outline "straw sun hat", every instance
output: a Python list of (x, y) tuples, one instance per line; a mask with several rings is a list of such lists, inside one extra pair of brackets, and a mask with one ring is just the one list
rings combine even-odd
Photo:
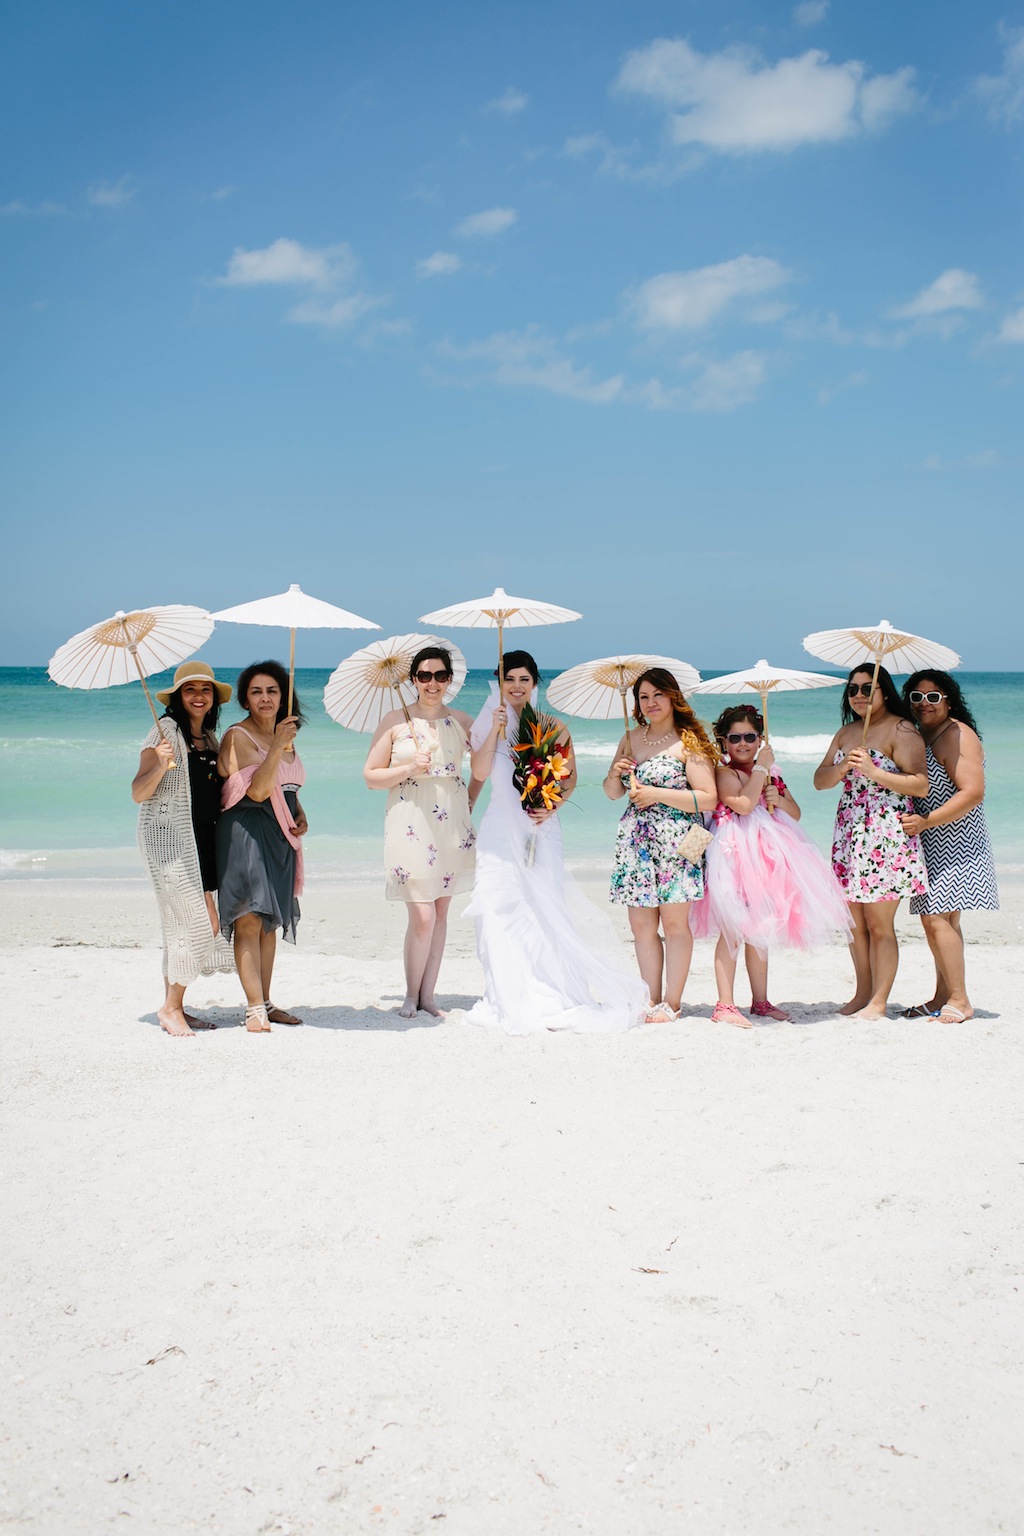
[(167, 705), (172, 695), (185, 683), (191, 681), (203, 681), (212, 683), (222, 704), (227, 703), (233, 694), (231, 685), (217, 680), (210, 665), (201, 661), (187, 661), (178, 666), (175, 672), (172, 687), (156, 692), (156, 698), (160, 703)]

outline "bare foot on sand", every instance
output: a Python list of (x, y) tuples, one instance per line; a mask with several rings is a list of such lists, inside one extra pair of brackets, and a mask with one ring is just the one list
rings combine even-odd
[(843, 1016), (857, 1016), (867, 1005), (870, 999), (865, 999), (855, 996), (852, 1000), (839, 1009), (838, 1013)]
[(850, 1016), (860, 1021), (873, 1022), (885, 1020), (887, 1016), (885, 1007), (869, 1003)]
[(185, 1014), (181, 1008), (174, 1008), (164, 1005), (158, 1011), (157, 1016), (162, 1029), (171, 1036), (193, 1038), (193, 1033)]
[(407, 1019), (411, 1019), (415, 1017), (419, 1010), (419, 1004), (418, 999), (407, 995), (398, 1012), (399, 1017)]
[(447, 1017), (446, 1012), (437, 1006), (433, 998), (426, 1000), (421, 998), (419, 1004), (419, 1009), (436, 1018), (443, 1019)]

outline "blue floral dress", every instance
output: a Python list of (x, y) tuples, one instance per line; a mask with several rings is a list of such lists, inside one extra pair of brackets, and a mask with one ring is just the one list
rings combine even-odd
[[(679, 842), (693, 823), (704, 824), (699, 816), (659, 802), (641, 810), (630, 802), (620, 821), (615, 844), (615, 863), (611, 882), (610, 899), (612, 903), (647, 908), (698, 901), (705, 893), (705, 863), (703, 856), (697, 866), (688, 862), (677, 851)], [(688, 790), (685, 765), (680, 757), (660, 752), (639, 765), (634, 773), (640, 785), (675, 790)]]
[(405, 723), (394, 732), (391, 764), (412, 763), (420, 744), (429, 750), (432, 764), (425, 774), (408, 778), (390, 790), (386, 809), (384, 847), (387, 900), (432, 901), (469, 889), (473, 882), (476, 838), (470, 815), (467, 788), (461, 776), (461, 764), (468, 742), (460, 723), (448, 715), (434, 722), (415, 720), (416, 740)]
[[(912, 798), (876, 783), (853, 771), (845, 777), (836, 816), (832, 850), (832, 867), (849, 903), (869, 904), (881, 901), (899, 901), (904, 895), (921, 896), (928, 892), (928, 880), (919, 837), (905, 834), (900, 817), (913, 811)], [(868, 752), (875, 766), (890, 774), (902, 771), (892, 759), (872, 748)], [(833, 761), (838, 766), (845, 754), (837, 752)]]

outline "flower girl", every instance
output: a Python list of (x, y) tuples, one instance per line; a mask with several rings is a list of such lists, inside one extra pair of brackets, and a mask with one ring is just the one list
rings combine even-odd
[(742, 945), (752, 996), (752, 1016), (785, 1021), (790, 1017), (767, 1000), (768, 950), (774, 945), (805, 949), (830, 941), (837, 932), (849, 934), (850, 920), (845, 897), (824, 856), (797, 825), (801, 810), (775, 767), (773, 750), (763, 742), (763, 719), (756, 709), (748, 705), (726, 709), (713, 727), (723, 759), (715, 771), (719, 801), (715, 811), (716, 837), (707, 852), (707, 896), (693, 907), (693, 931), (698, 938), (720, 933), (714, 957), (718, 997), (712, 1020), (749, 1028), (752, 1022), (735, 1005), (733, 993), (737, 956)]

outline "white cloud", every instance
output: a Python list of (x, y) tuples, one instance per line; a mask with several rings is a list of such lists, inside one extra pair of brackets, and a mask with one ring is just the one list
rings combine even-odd
[(456, 226), (454, 234), (468, 238), (493, 236), (503, 232), (512, 226), (517, 220), (516, 209), (505, 207), (495, 207), (469, 216)]
[(679, 331), (700, 329), (712, 323), (727, 309), (742, 300), (771, 291), (791, 279), (789, 272), (772, 258), (743, 255), (727, 262), (688, 271), (664, 273), (647, 280), (630, 296), (628, 303), (639, 327), (645, 330)]
[(4, 205), (0, 205), (0, 217), (11, 217), (15, 218), (30, 217), (44, 217), (61, 216), (67, 214), (68, 210), (66, 206), (49, 200), (33, 205), (27, 204), (22, 199), (16, 199)]
[(677, 154), (644, 160), (639, 144), (616, 145), (600, 132), (569, 136), (563, 143), (562, 152), (569, 159), (582, 159), (592, 154), (599, 156), (598, 173), (614, 176), (618, 179), (650, 185), (669, 185), (694, 168), (703, 157), (696, 151), (688, 157)]
[(767, 375), (768, 355), (748, 349), (723, 359), (692, 352), (679, 361), (686, 378), (680, 383), (664, 383), (658, 377), (631, 383), (622, 372), (603, 378), (589, 367), (579, 365), (565, 350), (563, 343), (533, 324), (523, 331), (500, 333), (460, 347), (447, 341), (439, 347), (440, 354), (466, 369), (448, 382), (470, 387), (483, 383), (514, 387), (534, 388), (592, 405), (633, 404), (655, 411), (728, 412), (757, 398)]
[(691, 408), (700, 411), (729, 412), (756, 399), (765, 380), (767, 359), (765, 354), (750, 350), (745, 350), (723, 359), (706, 358), (694, 353), (683, 359), (683, 366), (700, 370), (693, 384), (690, 402)]
[(574, 135), (567, 138), (563, 145), (563, 153), (570, 158), (582, 158), (593, 152), (604, 151), (608, 148), (608, 140), (602, 133), (594, 133)]
[(1001, 25), (1000, 32), (1004, 52), (1002, 72), (996, 75), (980, 75), (972, 81), (973, 91), (985, 103), (990, 120), (1008, 127), (1024, 118), (1024, 28), (1011, 28)]
[(363, 293), (356, 293), (331, 301), (310, 299), (302, 301), (287, 312), (286, 318), (295, 323), (317, 325), (333, 330), (349, 328), (364, 315), (379, 305), (382, 300)]
[(997, 336), (997, 341), (1009, 343), (1024, 343), (1024, 306), (1004, 318)]
[(529, 97), (522, 91), (510, 85), (500, 96), (488, 102), (485, 107), (486, 111), (498, 113), (505, 116), (513, 116), (524, 110), (529, 105)]
[(929, 455), (921, 462), (921, 468), (930, 473), (944, 473), (964, 468), (979, 470), (984, 470), (999, 467), (1003, 461), (997, 449), (987, 448), (964, 456), (959, 459), (945, 459), (935, 454)]
[(221, 283), (230, 286), (280, 285), (307, 286), (326, 291), (350, 280), (355, 271), (356, 263), (350, 247), (344, 243), (320, 249), (307, 248), (292, 239), (280, 238), (265, 248), (251, 251), (236, 247)]
[(668, 131), (675, 144), (700, 144), (725, 153), (789, 150), (802, 144), (843, 140), (866, 130), (878, 130), (892, 117), (911, 110), (919, 100), (912, 83), (913, 71), (908, 66), (890, 75), (871, 75), (860, 60), (833, 65), (824, 51), (815, 50), (767, 65), (754, 50), (737, 47), (702, 56), (683, 39), (660, 39), (628, 55), (613, 86), (617, 91), (641, 96), (670, 109)]
[(460, 257), (455, 253), (438, 250), (427, 258), (421, 259), (417, 264), (417, 275), (421, 277), (427, 277), (453, 274), (461, 268), (463, 263)]
[(818, 24), (825, 18), (829, 9), (829, 0), (802, 0), (795, 7), (792, 14), (794, 22), (798, 25), (808, 27)]
[(817, 393), (818, 403), (823, 406), (829, 405), (836, 396), (849, 389), (863, 386), (868, 383), (869, 375), (865, 370), (856, 370), (833, 384), (820, 387)]
[(442, 354), (457, 361), (486, 364), (488, 381), (503, 385), (532, 387), (591, 404), (608, 404), (623, 396), (624, 380), (622, 374), (598, 381), (589, 368), (579, 367), (561, 351), (557, 342), (534, 325), (525, 331), (501, 333), (462, 347), (444, 344)]
[(86, 198), (93, 206), (107, 208), (116, 208), (126, 205), (134, 198), (138, 190), (138, 183), (136, 178), (130, 175), (123, 175), (115, 183), (101, 182), (94, 184), (87, 189)]
[(984, 301), (978, 277), (964, 269), (952, 268), (945, 271), (907, 304), (890, 310), (890, 317), (898, 319), (928, 319), (951, 312), (983, 308)]
[(352, 286), (359, 265), (349, 245), (344, 243), (318, 249), (306, 247), (294, 240), (281, 237), (265, 248), (249, 251), (237, 247), (231, 258), (226, 274), (218, 280), (221, 285), (244, 287), (271, 286), (307, 289), (310, 293), (286, 312), (286, 318), (293, 323), (315, 326), (328, 330), (347, 330), (368, 313), (386, 302), (384, 298), (361, 291), (337, 292)]

